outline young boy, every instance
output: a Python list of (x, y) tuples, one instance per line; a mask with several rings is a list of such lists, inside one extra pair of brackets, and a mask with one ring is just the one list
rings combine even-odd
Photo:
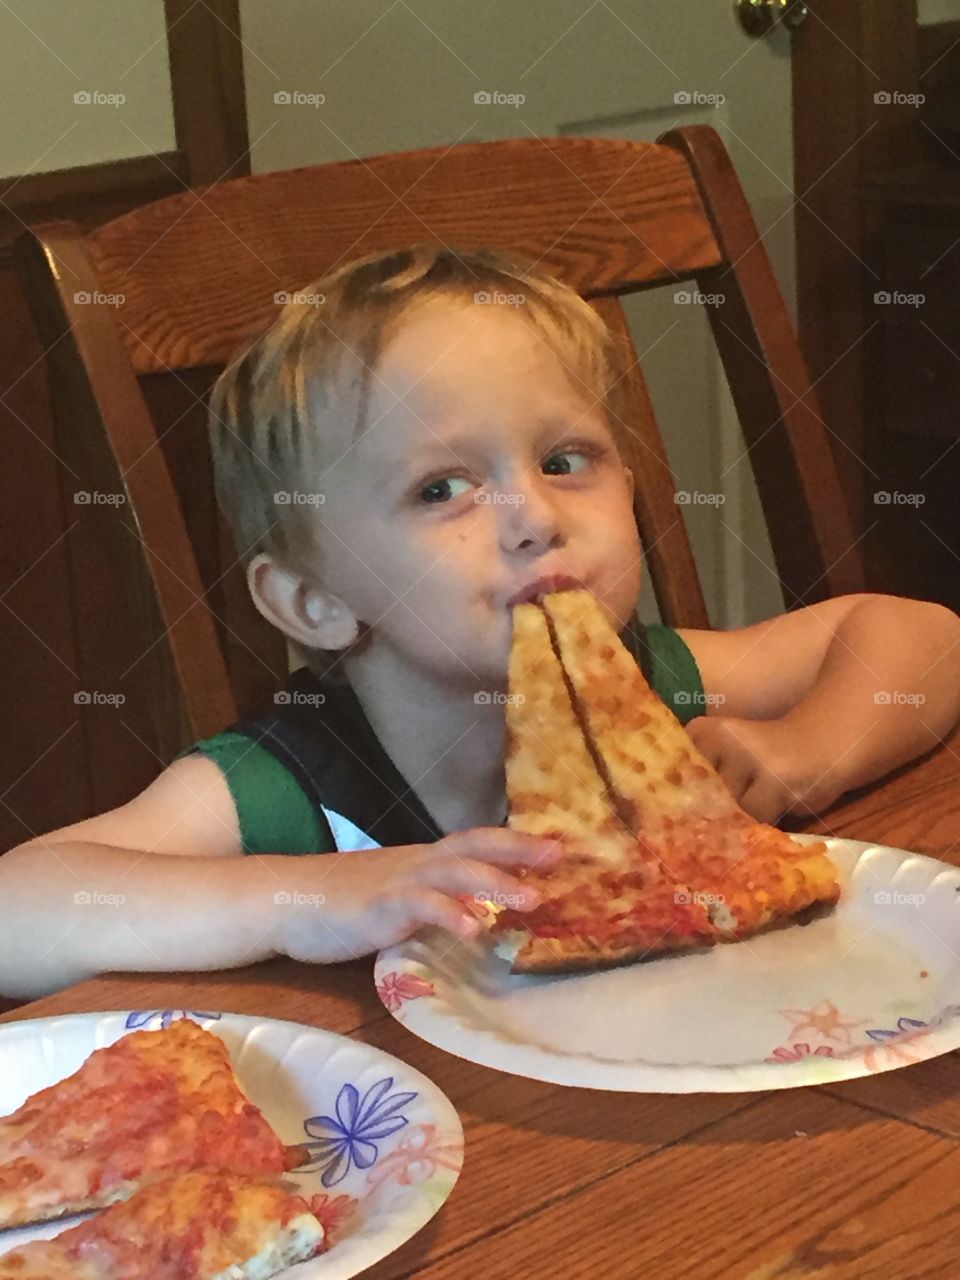
[(836, 598), (729, 633), (638, 627), (634, 613), (641, 587), (641, 551), (632, 506), (633, 480), (613, 441), (622, 379), (605, 327), (575, 293), (541, 271), (518, 269), (504, 253), (422, 246), (351, 263), (307, 289), (218, 381), (212, 401), (211, 432), (220, 502), (233, 525), (256, 606), (307, 661), (269, 709), (184, 752), (144, 792), (120, 808), (28, 842), (0, 858), (0, 993), (32, 997), (101, 971), (226, 969), (278, 954), (316, 962), (343, 960), (395, 942), (426, 922), (466, 935), (476, 926), (457, 895), (507, 893), (535, 905), (515, 871), (556, 855), (540, 842), (505, 828), (504, 703), (514, 603), (543, 589), (583, 584), (597, 597), (659, 693), (676, 711), (747, 810), (762, 820), (821, 811), (849, 788), (871, 781), (936, 744), (960, 716), (960, 619), (937, 604), (870, 594)]

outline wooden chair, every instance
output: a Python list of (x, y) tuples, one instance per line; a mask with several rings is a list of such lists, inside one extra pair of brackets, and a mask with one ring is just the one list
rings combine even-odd
[(225, 528), (214, 508), (203, 402), (215, 375), (240, 343), (276, 314), (275, 293), (302, 286), (342, 261), (372, 251), (434, 238), (463, 246), (506, 245), (537, 259), (582, 292), (613, 327), (629, 358), (630, 425), (620, 442), (636, 477), (636, 517), (661, 615), (670, 626), (708, 627), (709, 619), (670, 469), (618, 296), (688, 280), (726, 300), (708, 312), (748, 447), (786, 600), (793, 604), (864, 589), (863, 569), (816, 398), (765, 249), (724, 145), (712, 128), (697, 126), (674, 130), (654, 144), (573, 137), (507, 140), (428, 149), (246, 177), (175, 195), (133, 211), (85, 234), (68, 222), (38, 226), (18, 243), (19, 268), (47, 356), (60, 455), (76, 474), (75, 489), (124, 496), (123, 505), (86, 504), (75, 560), (79, 638), (88, 688), (116, 688), (120, 672), (150, 711), (139, 720), (156, 756), (167, 761), (184, 743), (220, 730), (286, 672), (285, 646), (253, 610)]

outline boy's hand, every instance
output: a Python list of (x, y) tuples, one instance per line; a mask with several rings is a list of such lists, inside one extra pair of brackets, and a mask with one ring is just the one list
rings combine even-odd
[(539, 903), (538, 893), (505, 868), (546, 868), (554, 864), (561, 844), (502, 828), (480, 827), (449, 834), (435, 843), (347, 853), (291, 858), (291, 886), (276, 885), (272, 950), (297, 960), (322, 963), (348, 960), (400, 942), (425, 924), (440, 926), (462, 937), (474, 936), (481, 927), (476, 917), (457, 899), (459, 895), (509, 895), (511, 906), (528, 911)]
[(835, 777), (826, 751), (821, 751), (821, 746), (779, 720), (751, 720), (712, 715), (693, 718), (686, 727), (697, 748), (710, 760), (742, 807), (757, 820), (774, 823), (785, 813), (807, 816), (816, 815), (829, 806), (846, 788)]

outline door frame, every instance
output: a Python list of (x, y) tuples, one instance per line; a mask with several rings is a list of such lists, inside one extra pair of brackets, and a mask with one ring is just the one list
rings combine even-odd
[(864, 532), (869, 528), (869, 494), (867, 397), (868, 335), (878, 318), (871, 310), (873, 268), (868, 263), (875, 216), (865, 195), (866, 185), (877, 176), (918, 162), (923, 130), (916, 107), (877, 103), (875, 95), (881, 92), (917, 93), (920, 79), (920, 35), (916, 0), (808, 0), (810, 14), (793, 36), (792, 66), (798, 327), (801, 345), (820, 399), (855, 528)]
[(249, 146), (239, 0), (206, 0), (200, 5), (194, 0), (164, 0), (170, 62), (172, 95), (177, 146), (186, 158), (190, 185), (194, 187), (249, 174)]

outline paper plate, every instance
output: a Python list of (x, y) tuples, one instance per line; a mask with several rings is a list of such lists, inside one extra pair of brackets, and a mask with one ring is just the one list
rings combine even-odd
[(485, 939), (462, 941), (436, 930), (379, 954), (374, 978), (386, 1008), (415, 1035), (460, 1057), (507, 1072), (561, 1084), (622, 1091), (679, 1092), (765, 1090), (834, 1082), (889, 1070), (960, 1048), (960, 870), (930, 858), (861, 841), (826, 839), (844, 888), (841, 900), (829, 914), (806, 925), (792, 925), (750, 940), (591, 974), (544, 977), (512, 976)]
[[(288, 1270), (292, 1280), (348, 1280), (398, 1248), (436, 1214), (457, 1181), (463, 1153), (463, 1133), (457, 1113), (445, 1095), (425, 1076), (384, 1052), (330, 1032), (290, 1022), (227, 1014), (172, 1010), (83, 1014), (0, 1025), (0, 1116), (14, 1111), (33, 1093), (72, 1074), (93, 1051), (140, 1027), (154, 1029), (187, 1015), (226, 1041), (244, 1093), (262, 1110), (285, 1144), (307, 1144), (311, 1161), (288, 1176), (330, 1227), (331, 1249), (321, 1257)], [(55, 1223), (0, 1232), (0, 1255), (32, 1239), (52, 1238), (81, 1219), (76, 1217)]]

